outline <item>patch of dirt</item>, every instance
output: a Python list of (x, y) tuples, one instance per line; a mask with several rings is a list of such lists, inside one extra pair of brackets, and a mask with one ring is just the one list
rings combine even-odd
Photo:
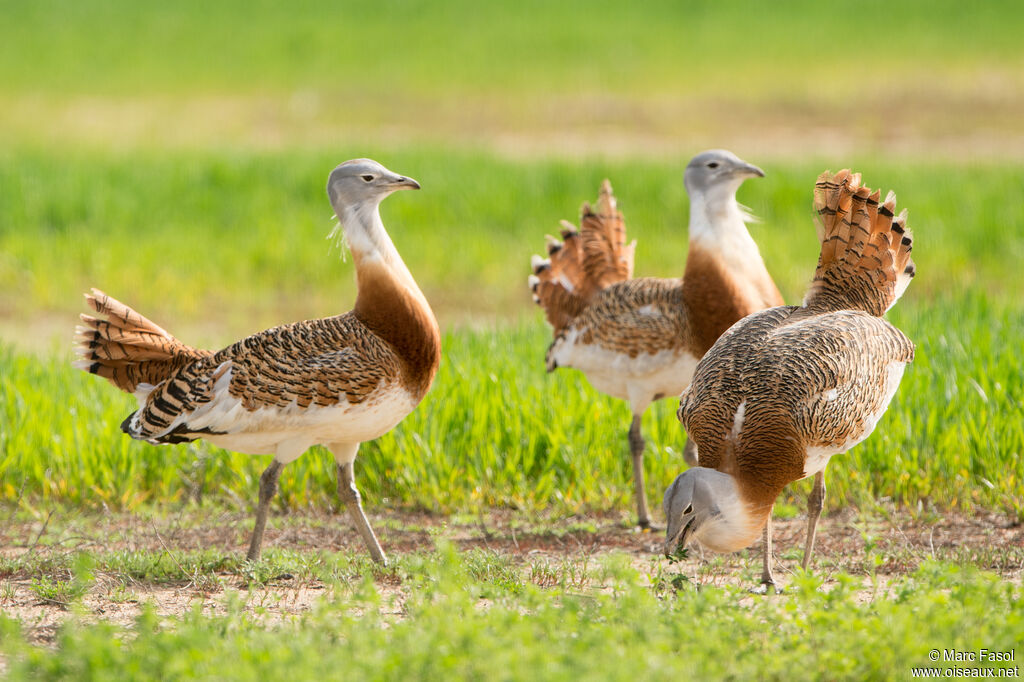
[[(853, 107), (846, 98), (817, 92), (787, 97), (734, 96), (710, 93), (612, 94), (603, 92), (539, 93), (510, 98), (487, 92), (389, 97), (354, 91), (325, 96), (317, 92), (291, 99), (273, 95), (114, 96), (0, 95), (0, 139), (70, 145), (86, 143), (115, 149), (148, 148), (203, 148), (231, 145), (252, 149), (311, 149), (372, 139), (386, 146), (434, 145), (439, 148), (482, 149), (510, 158), (586, 157), (623, 158), (688, 158), (696, 149), (725, 146), (755, 158), (850, 157), (884, 149), (890, 157), (1019, 160), (1024, 144), (1020, 113), (1024, 95), (1013, 72), (980, 73), (970, 82), (931, 87), (912, 73), (874, 94), (864, 92)], [(365, 112), (359, 120), (337, 118), (338, 106)], [(898, 106), (894, 106), (892, 92), (900, 92)]]
[[(446, 517), (422, 513), (374, 512), (372, 522), (391, 559), (433, 549), (440, 539), (454, 544), (459, 550), (484, 549), (510, 559), (523, 580), (545, 587), (576, 580), (580, 589), (601, 588), (587, 576), (612, 555), (623, 555), (652, 583), (678, 576), (696, 584), (756, 587), (761, 571), (760, 546), (726, 556), (691, 548), (687, 558), (676, 563), (661, 556), (663, 533), (633, 529), (622, 514), (560, 518), (532, 516), (510, 511), (488, 511), (482, 515)], [(78, 512), (55, 512), (44, 518), (9, 520), (0, 531), (0, 602), (4, 613), (20, 620), (32, 641), (49, 644), (70, 612), (66, 604), (41, 597), (38, 580), (70, 581), (72, 557), (81, 551), (100, 556), (117, 551), (160, 553), (169, 550), (205, 550), (231, 558), (243, 557), (253, 522), (249, 514), (193, 509), (161, 517), (120, 514), (88, 515)], [(891, 581), (914, 571), (924, 560), (937, 559), (975, 565), (1019, 584), (1024, 576), (1024, 525), (1013, 518), (992, 514), (910, 515), (907, 511), (867, 514), (848, 509), (820, 519), (812, 570), (824, 579), (827, 590), (838, 572), (863, 576), (862, 599), (870, 600)], [(269, 623), (303, 614), (333, 589), (316, 579), (282, 575), (252, 587), (241, 572), (218, 571), (169, 584), (140, 581), (100, 571), (74, 608), (87, 617), (130, 627), (147, 602), (162, 616), (179, 617), (200, 605), (204, 614), (224, 613), (228, 594), (236, 591), (248, 610)], [(300, 511), (270, 519), (263, 550), (274, 548), (300, 552), (338, 552), (362, 559), (366, 551), (346, 516)], [(775, 573), (777, 582), (787, 585), (802, 555), (807, 520), (798, 518), (774, 520)], [(402, 580), (386, 572), (374, 575), (389, 617), (402, 618)], [(37, 574), (16, 568), (33, 565)]]

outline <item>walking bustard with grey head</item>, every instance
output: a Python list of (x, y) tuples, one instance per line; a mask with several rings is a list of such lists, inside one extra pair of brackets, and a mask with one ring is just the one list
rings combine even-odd
[(891, 193), (879, 204), (879, 194), (860, 184), (860, 175), (844, 170), (837, 174), (823, 173), (815, 185), (815, 207), (821, 217), (819, 228), (821, 251), (813, 282), (802, 307), (779, 307), (753, 314), (730, 328), (701, 360), (690, 387), (682, 394), (678, 417), (699, 447), (700, 465), (681, 474), (665, 492), (664, 507), (668, 520), (666, 554), (694, 539), (713, 550), (727, 552), (749, 546), (764, 530), (763, 584), (774, 585), (771, 563), (771, 513), (774, 501), (787, 483), (810, 476), (815, 476), (808, 507), (808, 531), (802, 565), (808, 566), (825, 492), (823, 472), (831, 456), (845, 451), (869, 437), (895, 394), (906, 365), (914, 358), (914, 343), (881, 316), (896, 302), (915, 274), (911, 235), (906, 229), (906, 211), (895, 217), (895, 195)]
[(154, 443), (178, 443), (203, 438), (218, 446), (249, 454), (272, 454), (275, 458), (261, 476), (255, 526), (248, 553), (250, 561), (259, 557), (268, 510), (282, 467), (316, 444), (324, 444), (336, 459), (339, 493), (374, 561), (386, 563), (385, 555), (365, 515), (355, 483), (353, 466), (359, 444), (383, 435), (410, 413), (427, 393), (441, 359), (438, 324), (426, 300), (386, 232), (379, 214), (379, 202), (396, 190), (420, 188), (415, 180), (393, 173), (371, 159), (357, 159), (340, 164), (329, 176), (327, 192), (353, 255), (359, 292), (353, 310), (343, 315), (288, 324), (257, 333), (216, 352), (189, 347), (124, 304), (96, 290), (85, 298), (102, 319), (84, 314), (77, 338), (80, 368), (103, 377), (138, 399), (139, 407), (120, 426), (130, 437)]
[[(634, 474), (634, 495), (640, 527), (650, 528), (650, 516), (645, 493), (641, 417), (652, 401), (679, 394), (689, 383), (698, 361), (727, 328), (746, 315), (783, 302), (746, 227), (749, 216), (736, 201), (736, 192), (746, 178), (764, 176), (762, 170), (721, 149), (699, 154), (689, 162), (683, 179), (690, 198), (689, 253), (682, 279), (632, 278), (635, 242), (626, 246), (625, 225), (608, 181), (603, 182), (596, 209), (584, 204), (579, 231), (566, 222), (562, 241), (550, 240), (547, 260), (534, 255), (529, 282), (536, 302), (543, 307), (555, 337), (546, 354), (547, 368), (572, 367), (582, 371), (594, 388), (629, 402), (632, 414), (629, 442)], [(687, 463), (696, 464), (697, 457), (691, 438), (685, 452)]]

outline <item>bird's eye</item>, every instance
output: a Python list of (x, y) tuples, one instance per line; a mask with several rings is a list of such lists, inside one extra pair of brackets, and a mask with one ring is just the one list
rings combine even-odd
[(360, 176), (363, 181), (368, 183), (371, 182), (374, 178), (374, 176), (370, 174), (365, 174)]
[(693, 509), (692, 504), (687, 506), (683, 513), (688, 514), (692, 513)]
[(709, 162), (707, 165), (709, 168), (714, 169), (718, 167), (720, 163), (716, 162)]

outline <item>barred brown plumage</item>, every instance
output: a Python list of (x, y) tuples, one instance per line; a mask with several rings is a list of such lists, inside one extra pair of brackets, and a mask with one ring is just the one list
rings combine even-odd
[(135, 438), (155, 443), (178, 443), (204, 438), (217, 445), (248, 454), (274, 454), (274, 460), (261, 476), (256, 523), (247, 558), (258, 559), (268, 510), (282, 467), (316, 443), (329, 447), (337, 463), (339, 493), (374, 560), (385, 563), (385, 556), (364, 514), (354, 480), (353, 464), (359, 444), (387, 432), (410, 412), (428, 392), (440, 361), (440, 334), (433, 313), (384, 229), (379, 213), (379, 201), (397, 189), (419, 189), (419, 184), (365, 158), (339, 164), (328, 179), (328, 193), (353, 254), (359, 288), (354, 310), (338, 316), (283, 325), (250, 336), (216, 352), (189, 347), (124, 304), (94, 289), (87, 301), (105, 320), (85, 315), (77, 336), (80, 368), (103, 377), (122, 390), (136, 394), (140, 408), (123, 421), (122, 430)]
[(895, 197), (891, 192), (881, 205), (878, 193), (860, 185), (860, 175), (823, 173), (815, 188), (815, 205), (822, 218), (819, 231), (821, 253), (813, 282), (803, 306), (777, 307), (748, 316), (723, 334), (701, 361), (689, 388), (682, 393), (678, 416), (699, 448), (701, 466), (682, 473), (665, 493), (665, 511), (669, 521), (666, 539), (666, 553), (693, 537), (713, 550), (732, 551), (751, 544), (764, 529), (764, 585), (775, 585), (771, 567), (771, 509), (780, 492), (792, 481), (815, 475), (809, 506), (808, 532), (803, 559), (805, 569), (813, 552), (815, 531), (825, 492), (823, 472), (831, 456), (846, 451), (869, 436), (893, 397), (906, 364), (914, 359), (914, 343), (881, 316), (904, 291), (915, 270), (909, 256), (913, 240), (905, 228), (906, 211), (894, 219)]
[[(635, 243), (626, 244), (625, 224), (607, 179), (602, 184), (596, 206), (583, 205), (579, 230), (565, 222), (561, 241), (549, 238), (547, 259), (534, 255), (529, 283), (536, 302), (543, 307), (555, 337), (546, 354), (547, 368), (572, 367), (582, 370), (595, 389), (629, 401), (633, 417), (628, 436), (634, 472), (634, 493), (640, 526), (650, 527), (644, 480), (641, 417), (652, 401), (681, 392), (688, 384), (698, 360), (728, 327), (747, 314), (784, 302), (744, 224), (750, 218), (736, 202), (735, 193), (745, 178), (763, 176), (762, 170), (721, 149), (700, 153), (689, 162), (684, 178), (691, 204), (689, 253), (683, 279), (632, 278)], [(691, 439), (683, 453), (690, 464), (697, 462)]]
[(76, 328), (76, 339), (81, 359), (77, 364), (82, 368), (103, 377), (122, 390), (133, 394), (140, 384), (154, 385), (197, 359), (211, 355), (210, 351), (193, 348), (182, 343), (160, 327), (122, 303), (94, 288), (91, 294), (85, 295), (88, 305), (106, 320), (84, 314), (80, 316), (84, 325)]

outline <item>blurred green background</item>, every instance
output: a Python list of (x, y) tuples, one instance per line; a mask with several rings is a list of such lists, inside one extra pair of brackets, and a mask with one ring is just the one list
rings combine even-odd
[[(750, 229), (787, 301), (800, 301), (818, 255), (810, 211), (812, 182), (821, 170), (854, 166), (871, 186), (895, 189), (916, 233), (917, 280), (890, 316), (919, 343), (919, 357), (876, 435), (848, 456), (849, 475), (830, 488), (830, 504), (879, 500), (970, 508), (974, 504), (1022, 512), (1024, 373), (1019, 356), (1024, 325), (1024, 4), (1012, 2), (645, 2), (262, 2), (0, 1), (0, 346), (0, 489), (8, 500), (21, 494), (131, 506), (140, 500), (185, 494), (189, 473), (211, 448), (151, 448), (127, 441), (115, 427), (134, 402), (92, 378), (65, 369), (83, 291), (96, 285), (133, 306), (191, 344), (217, 347), (272, 324), (348, 311), (355, 295), (351, 264), (325, 238), (333, 223), (323, 184), (334, 164), (366, 155), (422, 182), (423, 192), (399, 194), (383, 204), (384, 222), (449, 334), (445, 365), (434, 392), (407, 424), (363, 451), (361, 483), (370, 496), (422, 506), (497, 504), (628, 509), (625, 405), (596, 394), (575, 371), (544, 376), (542, 361), (547, 333), (525, 286), (530, 255), (610, 177), (637, 247), (637, 275), (674, 276), (684, 271), (688, 209), (681, 173), (693, 153), (721, 146), (766, 169), (767, 177), (746, 183), (738, 196), (764, 220)], [(667, 400), (644, 422), (651, 439), (649, 494), (656, 497), (681, 467), (681, 433)], [(282, 498), (297, 502), (334, 493), (322, 457), (291, 464)], [(216, 453), (217, 489), (250, 499), (262, 461)]]
[(349, 2), (183, 1), (154, 5), (123, 0), (18, 2), (3, 0), (0, 33), (0, 129), (5, 143), (80, 144), (125, 149), (157, 147), (276, 149), (311, 148), (345, 156), (356, 148), (374, 151), (395, 144), (477, 149), (508, 156), (652, 156), (679, 160), (706, 146), (725, 146), (757, 158), (817, 159), (880, 152), (929, 158), (1017, 158), (1021, 152), (1024, 93), (1023, 7), (1014, 2), (865, 2), (844, 6), (808, 1), (771, 3), (650, 1), (636, 6), (602, 0), (499, 2)]
[[(949, 174), (990, 173), (1002, 190), (1020, 185), (1024, 145), (1024, 6), (1011, 2), (867, 2), (841, 7), (826, 3), (652, 2), (632, 7), (616, 2), (176, 2), (156, 5), (124, 1), (0, 1), (0, 328), (7, 339), (51, 334), (79, 304), (78, 290), (94, 284), (124, 294), (138, 306), (213, 343), (290, 316), (324, 315), (353, 293), (350, 280), (318, 237), (331, 227), (322, 185), (329, 170), (343, 159), (369, 155), (422, 181), (425, 192), (386, 205), (398, 243), (447, 324), (533, 314), (521, 287), (527, 255), (608, 176), (614, 182), (638, 247), (637, 274), (680, 274), (685, 254), (686, 201), (680, 174), (689, 157), (706, 147), (726, 147), (767, 169), (768, 179), (747, 184), (740, 197), (767, 221), (753, 231), (788, 299), (800, 297), (816, 249), (804, 212), (817, 171), (856, 164), (869, 181), (898, 189), (904, 204), (945, 215), (966, 201), (985, 212), (1004, 213), (993, 197), (959, 197)], [(1016, 274), (1021, 227), (998, 220), (1014, 237), (1001, 244), (982, 234), (980, 248), (995, 249), (989, 286)], [(916, 192), (941, 183), (941, 192)]]

